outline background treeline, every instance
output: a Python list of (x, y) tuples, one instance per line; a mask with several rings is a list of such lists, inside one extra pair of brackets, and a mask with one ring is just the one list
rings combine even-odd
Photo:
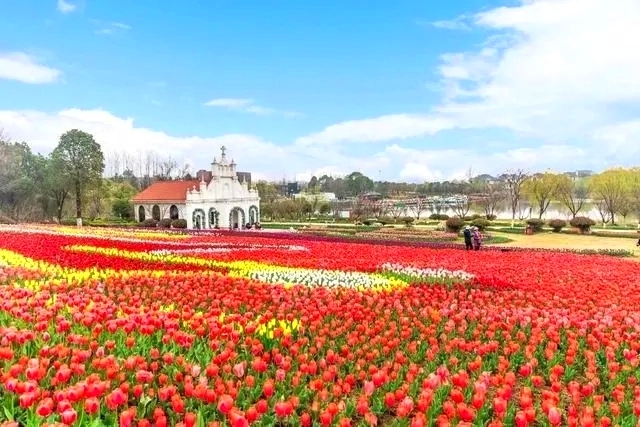
[[(439, 214), (448, 209), (462, 218), (472, 211), (490, 217), (499, 212), (508, 211), (515, 220), (532, 216), (542, 218), (551, 206), (565, 210), (572, 217), (584, 215), (595, 207), (599, 215), (598, 222), (609, 223), (640, 217), (640, 168), (614, 168), (595, 175), (586, 170), (576, 173), (559, 173), (547, 172), (530, 174), (521, 170), (508, 171), (498, 176), (479, 175), (460, 180), (417, 184), (399, 182), (377, 181), (359, 172), (353, 172), (343, 177), (320, 176), (299, 184), (303, 197), (292, 198), (286, 182), (258, 181), (254, 183), (260, 194), (263, 219), (298, 220), (319, 216), (335, 215), (339, 211), (351, 211), (355, 218), (411, 215), (416, 218)], [(181, 165), (171, 157), (162, 157), (152, 152), (136, 155), (121, 153), (104, 154), (100, 145), (90, 134), (74, 129), (62, 134), (55, 149), (48, 155), (33, 153), (27, 142), (16, 142), (0, 132), (0, 214), (5, 221), (35, 221), (76, 218), (130, 221), (133, 217), (132, 197), (155, 181), (193, 178), (189, 165)], [(334, 193), (337, 199), (329, 202), (322, 193)], [(455, 201), (439, 202), (453, 196)]]

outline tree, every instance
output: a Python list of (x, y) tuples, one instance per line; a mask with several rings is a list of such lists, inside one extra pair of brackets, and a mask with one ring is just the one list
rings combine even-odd
[(129, 220), (133, 218), (133, 207), (132, 203), (128, 200), (124, 199), (115, 199), (112, 204), (112, 214), (116, 217), (122, 219)]
[(395, 220), (396, 220), (401, 216), (403, 215), (406, 210), (406, 206), (402, 203), (398, 202), (390, 202), (385, 205), (385, 215), (389, 215), (390, 216)]
[(427, 201), (426, 197), (422, 196), (420, 196), (412, 199), (408, 209), (410, 209), (412, 213), (414, 213), (416, 220), (419, 220), (420, 218), (421, 213), (425, 211), (427, 207)]
[(505, 199), (504, 189), (501, 185), (485, 182), (481, 195), (477, 198), (476, 202), (483, 210), (487, 218), (494, 218), (499, 210), (501, 209)]
[(635, 209), (635, 205), (629, 193), (621, 200), (618, 206), (617, 214), (622, 217), (624, 223), (626, 223), (628, 217)]
[(522, 185), (523, 192), (529, 199), (531, 203), (535, 205), (538, 210), (538, 218), (541, 219), (548, 208), (553, 198), (557, 196), (562, 180), (559, 174), (549, 172), (545, 172), (540, 174), (536, 174), (527, 178)]
[(320, 205), (318, 209), (318, 210), (321, 215), (326, 215), (330, 214), (332, 209), (331, 204), (325, 201), (323, 201)]
[(471, 200), (468, 196), (464, 195), (462, 196), (457, 196), (452, 206), (452, 210), (453, 210), (455, 214), (461, 218), (467, 216), (471, 208)]
[(374, 186), (374, 182), (368, 177), (359, 172), (353, 172), (346, 176), (344, 180), (348, 194), (354, 197), (360, 195), (369, 191), (373, 190)]
[(588, 197), (588, 188), (584, 181), (585, 180), (575, 179), (567, 175), (561, 175), (559, 181), (558, 189), (556, 193), (556, 198), (562, 205), (568, 209), (572, 216), (572, 218), (576, 218), (577, 214), (582, 210)]
[(56, 216), (59, 222), (62, 219), (64, 206), (68, 196), (73, 186), (73, 181), (68, 173), (60, 173), (65, 166), (60, 158), (53, 156), (46, 160), (46, 163), (44, 171), (45, 177), (43, 181), (43, 190), (46, 196), (51, 198), (55, 204), (56, 212)]
[(104, 156), (100, 144), (95, 141), (92, 135), (77, 129), (73, 129), (61, 135), (59, 143), (52, 153), (52, 158), (62, 166), (61, 173), (72, 182), (75, 197), (76, 207), (76, 218), (81, 220), (83, 209), (83, 192), (89, 187), (100, 180), (105, 167), (104, 160)]
[(31, 173), (35, 170), (31, 167), (34, 156), (26, 143), (12, 143), (8, 138), (0, 134), (0, 209), (16, 220), (20, 220), (25, 210), (30, 206), (35, 194), (36, 189), (34, 178)]
[(602, 222), (603, 225), (608, 224), (612, 219), (612, 217), (607, 204), (604, 200), (605, 199), (601, 199), (597, 201), (595, 205), (601, 218)]
[(310, 193), (317, 193), (319, 190), (318, 178), (316, 176), (312, 176), (307, 186), (309, 194)]
[(501, 176), (501, 180), (504, 186), (507, 200), (512, 214), (512, 226), (515, 221), (522, 198), (523, 186), (528, 177), (528, 174), (522, 170), (517, 170), (513, 171), (508, 171)]
[(271, 203), (277, 199), (281, 195), (276, 184), (262, 180), (260, 180), (255, 183), (255, 185), (262, 203)]
[(620, 168), (606, 170), (598, 175), (594, 175), (589, 181), (589, 189), (595, 199), (603, 203), (612, 224), (615, 224), (615, 218), (625, 200), (630, 194), (633, 184), (633, 176), (631, 170)]

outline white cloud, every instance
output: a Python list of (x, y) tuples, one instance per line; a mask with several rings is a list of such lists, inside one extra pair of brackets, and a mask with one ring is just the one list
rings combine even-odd
[(450, 20), (442, 20), (433, 22), (432, 25), (437, 28), (445, 29), (450, 30), (470, 30), (471, 26), (468, 21), (469, 21), (469, 18), (466, 14), (461, 16)]
[(431, 135), (443, 130), (452, 128), (453, 124), (449, 119), (437, 117), (405, 114), (395, 114), (371, 119), (347, 121), (332, 125), (317, 133), (298, 138), (295, 143), (301, 146), (308, 146), (314, 144), (329, 145), (343, 142), (352, 143), (380, 142), (426, 135)]
[(285, 117), (302, 117), (301, 112), (278, 110), (257, 105), (253, 99), (239, 98), (217, 98), (209, 101), (204, 104), (204, 106), (230, 109), (263, 116), (272, 115), (281, 115)]
[[(278, 180), (283, 179), (308, 179), (314, 175), (345, 175), (355, 170), (361, 171), (373, 179), (404, 179), (416, 182), (425, 180), (461, 178), (470, 167), (475, 174), (486, 173), (497, 174), (509, 168), (522, 168), (532, 171), (545, 169), (570, 170), (604, 167), (600, 157), (594, 157), (584, 148), (567, 145), (550, 145), (493, 152), (454, 149), (414, 149), (392, 144), (366, 155), (347, 155), (343, 150), (321, 146), (300, 147), (295, 144), (279, 145), (256, 136), (243, 134), (229, 134), (210, 137), (189, 136), (178, 137), (162, 132), (137, 126), (133, 118), (118, 117), (102, 109), (90, 110), (68, 109), (53, 113), (37, 111), (0, 111), (0, 127), (7, 137), (28, 142), (35, 152), (49, 153), (55, 146), (61, 134), (70, 129), (77, 128), (91, 133), (102, 146), (105, 153), (128, 153), (134, 160), (152, 150), (162, 156), (170, 156), (180, 162), (190, 164), (194, 170), (208, 167), (214, 156), (219, 156), (219, 147), (225, 145), (241, 170), (251, 171), (255, 176)], [(609, 140), (613, 138), (632, 138), (640, 133), (640, 123), (631, 123), (602, 131), (600, 137)], [(612, 162), (626, 157), (623, 151)]]
[(76, 5), (64, 0), (58, 0), (57, 3), (57, 10), (63, 14), (67, 14), (72, 12), (76, 10)]
[(39, 63), (35, 57), (21, 52), (0, 52), (0, 79), (11, 80), (29, 84), (38, 84), (51, 83), (57, 81), (61, 75), (61, 71)]
[(93, 20), (94, 25), (98, 27), (94, 32), (98, 35), (113, 35), (125, 33), (131, 29), (131, 26), (127, 24), (119, 22), (104, 22), (97, 20)]
[(569, 138), (609, 123), (615, 106), (622, 103), (640, 103), (640, 56), (636, 55), (636, 40), (640, 39), (640, 4), (635, 0), (530, 0), (517, 7), (502, 7), (477, 14), (473, 19), (475, 26), (493, 32), (479, 51), (443, 55), (440, 71), (444, 84), (459, 90), (436, 112), (453, 117), (464, 127), (503, 127), (540, 136)]
[[(151, 150), (162, 156), (170, 156), (178, 161), (191, 163), (188, 159), (197, 159), (198, 163), (192, 165), (194, 169), (209, 167), (215, 155), (219, 156), (219, 147), (224, 145), (229, 148), (228, 155), (237, 161), (239, 169), (252, 171), (256, 174), (273, 178), (282, 178), (284, 172), (291, 178), (300, 170), (304, 170), (311, 165), (320, 164), (321, 158), (309, 158), (307, 153), (301, 153), (294, 148), (282, 147), (254, 135), (238, 134), (229, 134), (210, 137), (189, 136), (185, 137), (176, 137), (163, 132), (137, 126), (133, 118), (116, 116), (102, 109), (87, 110), (75, 109), (68, 109), (52, 113), (39, 111), (0, 111), (0, 127), (10, 139), (27, 141), (35, 152), (49, 153), (57, 144), (60, 135), (70, 129), (77, 128), (91, 133), (102, 146), (105, 153), (127, 153), (135, 159)], [(284, 170), (283, 165), (293, 165), (290, 170)]]
[[(622, 109), (640, 122), (640, 106), (640, 55), (636, 54), (640, 31), (640, 2), (633, 0), (523, 0), (519, 6), (501, 7), (475, 14), (466, 14), (452, 20), (433, 23), (436, 27), (452, 29), (465, 28), (480, 29), (487, 38), (473, 51), (444, 53), (437, 69), (442, 100), (422, 115), (394, 114), (333, 124), (320, 131), (297, 139), (299, 145), (351, 143), (380, 143), (430, 135), (452, 129), (504, 129), (539, 140), (540, 145), (565, 147), (577, 140), (587, 162), (601, 153), (600, 138), (620, 129), (616, 112)], [(616, 148), (630, 150), (637, 145), (638, 138), (629, 137), (629, 132), (618, 132)], [(553, 163), (553, 159), (546, 159), (541, 148), (533, 145), (539, 164)], [(507, 157), (517, 161), (533, 152), (513, 150)], [(507, 138), (502, 144), (514, 143)]]

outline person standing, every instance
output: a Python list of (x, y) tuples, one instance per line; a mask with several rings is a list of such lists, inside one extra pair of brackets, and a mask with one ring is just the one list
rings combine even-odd
[(473, 244), (473, 249), (475, 250), (479, 250), (482, 242), (482, 236), (477, 226), (474, 226), (471, 231)]
[(464, 229), (463, 233), (465, 245), (466, 250), (470, 250), (473, 248), (471, 227), (467, 225)]

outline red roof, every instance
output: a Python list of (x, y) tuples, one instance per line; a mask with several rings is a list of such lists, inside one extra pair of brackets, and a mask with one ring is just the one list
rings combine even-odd
[(182, 180), (180, 181), (162, 181), (154, 183), (138, 194), (133, 198), (133, 202), (185, 202), (187, 192), (194, 187), (199, 190), (199, 180)]

